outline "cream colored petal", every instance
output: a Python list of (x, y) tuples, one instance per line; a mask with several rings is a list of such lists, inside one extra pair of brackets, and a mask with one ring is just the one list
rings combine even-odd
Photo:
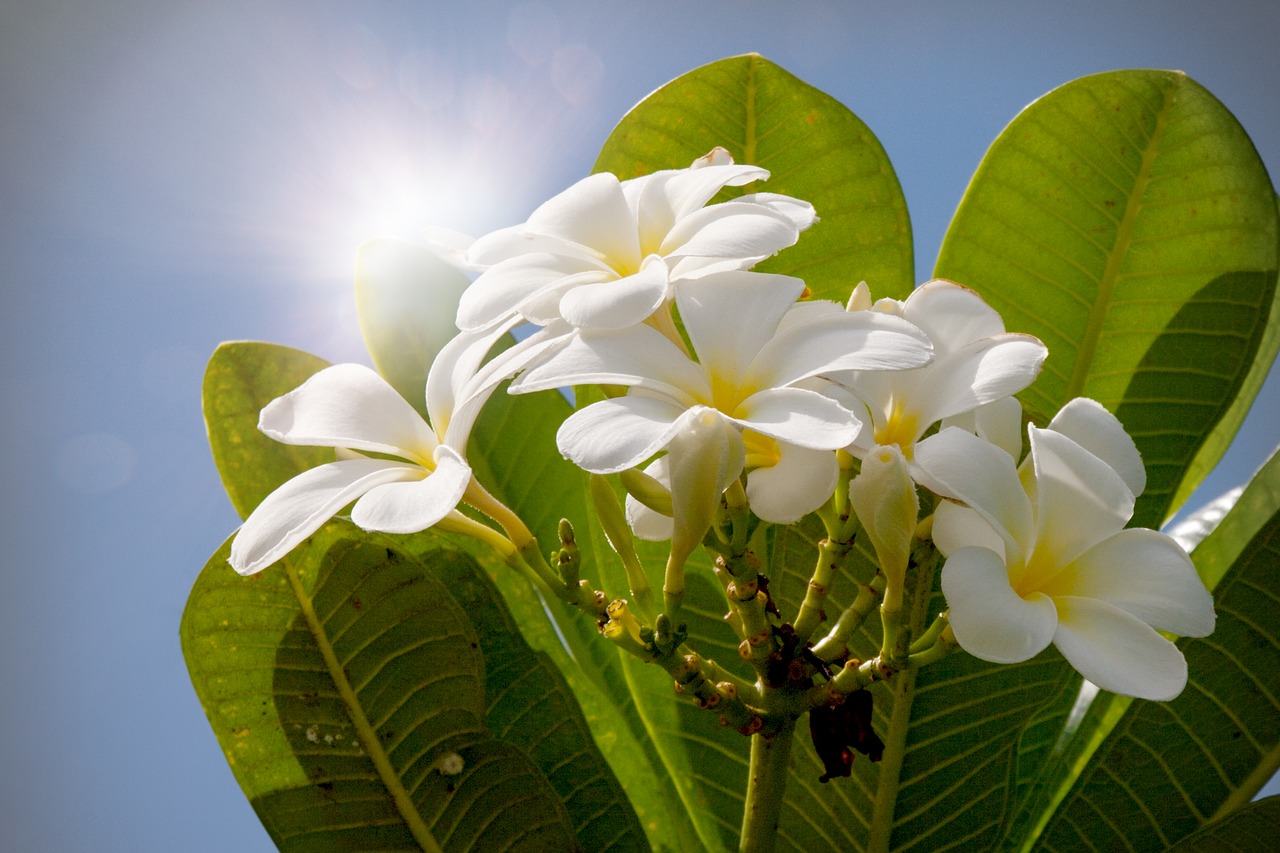
[(748, 475), (746, 491), (752, 511), (763, 520), (780, 524), (792, 524), (824, 504), (832, 495), (839, 477), (839, 468), (835, 453), (830, 450), (813, 450), (779, 441), (779, 462), (774, 466), (754, 469)]
[(397, 482), (380, 485), (371, 489), (354, 504), (351, 515), (352, 521), (363, 529), (392, 533), (411, 533), (427, 529), (437, 523), (457, 507), (472, 476), (471, 469), (455, 450), (442, 445), (436, 452), (436, 469), (426, 478), (413, 482)]
[(338, 461), (307, 470), (280, 486), (258, 505), (237, 533), (230, 552), (229, 563), (242, 575), (254, 574), (283, 557), (349, 503), (372, 489), (390, 483), (423, 479), (428, 473), (425, 469), (391, 461), (360, 458)]
[(1206, 636), (1214, 630), (1215, 618), (1212, 597), (1198, 576), (1187, 553), (1169, 536), (1148, 529), (1126, 529), (1088, 550), (1042, 591), (1052, 596), (1068, 595), (1102, 600), (1122, 609), (1157, 629), (1183, 636)]
[(984, 548), (961, 548), (949, 557), (942, 570), (941, 583), (950, 611), (950, 625), (960, 646), (975, 657), (997, 663), (1015, 663), (1030, 659), (1045, 649), (1053, 639), (1058, 620), (1054, 604), (1047, 596), (1036, 594), (1024, 600), (1010, 586), (1004, 563), (997, 554)]
[(1086, 398), (1076, 398), (1066, 403), (1047, 427), (1066, 436), (1113, 467), (1136, 497), (1142, 494), (1146, 484), (1146, 471), (1137, 447), (1117, 418), (1096, 401)]
[(295, 445), (341, 447), (388, 454), (429, 466), (432, 453), (438, 442), (430, 427), (406, 400), (372, 369), (358, 364), (338, 364), (318, 372), (296, 389), (268, 404), (260, 414), (259, 429), (274, 440)]
[(1118, 694), (1159, 701), (1168, 701), (1179, 695), (1185, 686), (1187, 678), (1187, 664), (1180, 650), (1140, 619), (1106, 602), (1088, 598), (1061, 597), (1053, 599), (1059, 613), (1058, 626), (1053, 642), (1070, 664), (1088, 680), (1099, 687)]

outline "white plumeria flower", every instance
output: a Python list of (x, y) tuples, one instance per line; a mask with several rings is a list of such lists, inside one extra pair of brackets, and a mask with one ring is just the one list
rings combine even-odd
[[(628, 395), (597, 402), (571, 415), (556, 436), (562, 454), (586, 470), (603, 474), (630, 469), (666, 448), (671, 458), (662, 473), (671, 485), (676, 534), (672, 551), (694, 547), (706, 531), (721, 492), (747, 467), (758, 467), (748, 478), (747, 492), (753, 511), (763, 519), (792, 522), (828, 499), (839, 472), (833, 451), (852, 442), (861, 426), (854, 416), (829, 397), (796, 386), (812, 376), (839, 369), (904, 369), (926, 363), (931, 351), (922, 333), (906, 321), (883, 314), (811, 311), (808, 304), (795, 305), (804, 282), (785, 276), (735, 271), (712, 274), (686, 283), (676, 294), (677, 307), (698, 360), (647, 324), (613, 332), (579, 330), (549, 359), (516, 378), (511, 391), (524, 392), (584, 383), (630, 385)], [(715, 478), (692, 476), (690, 471), (714, 468)], [(764, 488), (758, 476), (769, 468)]]
[[(445, 345), (432, 365), (425, 393), (430, 425), (376, 372), (359, 364), (340, 364), (323, 369), (294, 390), (268, 404), (260, 413), (259, 430), (285, 444), (336, 447), (341, 459), (300, 473), (268, 495), (243, 524), (232, 545), (229, 562), (240, 574), (250, 575), (276, 562), (352, 501), (351, 520), (363, 529), (392, 533), (423, 531), (456, 512), (457, 505), (470, 490), (481, 505), (489, 499), (474, 481), (464, 451), (477, 414), (496, 386), (516, 369), (525, 351), (509, 350), (481, 368), (482, 360), (506, 326), (480, 335), (463, 333)], [(395, 457), (390, 459), (364, 457), (360, 451)]]
[(717, 270), (744, 269), (795, 243), (800, 232), (816, 220), (811, 204), (779, 194), (748, 194), (728, 202), (706, 204), (721, 189), (767, 179), (770, 172), (752, 165), (735, 165), (724, 149), (716, 149), (686, 169), (666, 170), (624, 182), (608, 172), (589, 176), (540, 206), (524, 224), (498, 231), (473, 241), (439, 231), (432, 232), (438, 243), (449, 243), (462, 264), (484, 271), (462, 296), (457, 318), (458, 327), (474, 331), (503, 321), (514, 313), (540, 326), (562, 318), (577, 327), (615, 329), (641, 323), (664, 304), (678, 281)]
[(862, 433), (852, 451), (861, 456), (876, 445), (897, 445), (911, 461), (916, 443), (933, 424), (964, 417), (971, 429), (990, 439), (1004, 436), (998, 443), (1016, 458), (1020, 449), (1020, 405), (1009, 397), (1027, 387), (1037, 377), (1048, 351), (1033, 335), (1006, 333), (1002, 319), (977, 293), (953, 282), (936, 279), (919, 286), (905, 301), (882, 299), (872, 304), (865, 284), (860, 284), (849, 301), (850, 311), (871, 310), (903, 317), (925, 331), (934, 347), (934, 361), (916, 370), (888, 373), (844, 373), (828, 377), (849, 390), (866, 404), (873, 428)]
[(1075, 669), (1096, 686), (1121, 694), (1156, 700), (1174, 699), (1186, 685), (1187, 667), (1181, 652), (1157, 631), (1204, 637), (1214, 628), (1213, 603), (1185, 551), (1169, 536), (1149, 529), (1125, 529), (1145, 480), (1137, 451), (1117, 420), (1093, 400), (1077, 399), (1068, 404), (1046, 430), (1029, 426), (1030, 454), (1017, 471), (1007, 453), (958, 428), (946, 429), (917, 447), (917, 465), (927, 473), (927, 487), (961, 504), (945, 502), (936, 511), (933, 540), (947, 557), (940, 582), (950, 608), (950, 624), (961, 647), (983, 660), (1010, 663), (1028, 660), (1053, 643)]

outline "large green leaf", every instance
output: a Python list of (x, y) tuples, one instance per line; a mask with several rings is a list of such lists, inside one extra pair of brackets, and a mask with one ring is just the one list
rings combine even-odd
[(1233, 440), (1274, 365), (1280, 349), (1280, 286), (1273, 297), (1260, 344), (1251, 366), (1235, 399), (1197, 453), (1170, 504), (1171, 513), (1179, 509), (1219, 461)]
[(719, 60), (680, 76), (645, 98), (624, 117), (606, 142), (594, 170), (612, 172), (624, 180), (667, 168), (683, 168), (718, 145), (728, 150), (738, 162), (760, 165), (772, 172), (768, 182), (731, 192), (767, 190), (812, 202), (821, 220), (803, 234), (798, 244), (758, 266), (758, 270), (802, 276), (815, 296), (843, 301), (861, 278), (869, 282), (875, 296), (905, 297), (914, 286), (911, 232), (905, 201), (889, 160), (875, 136), (847, 107), (760, 56), (754, 54)]
[(1218, 622), (1211, 637), (1180, 640), (1190, 671), (1188, 687), (1170, 703), (1136, 702), (1129, 706), (1045, 828), (1040, 847), (1049, 850), (1076, 849), (1085, 838), (1098, 849), (1159, 850), (1245, 805), (1280, 767), (1280, 455), (1275, 455), (1263, 468), (1222, 523), (1192, 553), (1198, 570), (1214, 593)]
[(1123, 71), (1085, 77), (1055, 90), (1026, 108), (993, 143), (967, 190), (941, 249), (935, 273), (975, 288), (1003, 315), (1008, 329), (1036, 334), (1051, 352), (1039, 381), (1020, 395), (1038, 420), (1048, 418), (1073, 396), (1090, 396), (1116, 412), (1136, 441), (1147, 465), (1149, 481), (1134, 518), (1137, 525), (1158, 526), (1199, 448), (1235, 399), (1253, 362), (1272, 303), (1277, 271), (1277, 223), (1274, 193), (1252, 143), (1229, 112), (1203, 88), (1179, 72)]
[(389, 537), (371, 536), (334, 521), (276, 567), (246, 580), (225, 565), (229, 544), (216, 553), (197, 582), (183, 617), (182, 640), (193, 682), (234, 773), (275, 843), (283, 850), (519, 850), (575, 849), (572, 824), (554, 788), (522, 749), (490, 736), (485, 719), (484, 661), (471, 622), (438, 577), (398, 549)]
[(1185, 838), (1170, 849), (1169, 853), (1251, 853), (1272, 849), (1280, 835), (1280, 796), (1272, 796), (1252, 803), (1223, 817), (1194, 834)]

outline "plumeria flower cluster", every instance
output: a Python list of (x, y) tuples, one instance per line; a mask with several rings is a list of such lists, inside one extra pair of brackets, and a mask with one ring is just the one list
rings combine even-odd
[[(699, 687), (698, 702), (736, 708), (744, 731), (757, 729), (761, 712), (741, 709), (777, 684), (779, 655), (806, 662), (790, 676), (802, 689), (822, 667), (834, 689), (850, 693), (901, 668), (933, 660), (899, 632), (907, 580), (922, 547), (940, 555), (948, 611), (926, 636), (994, 663), (1026, 661), (1052, 644), (1091, 682), (1120, 693), (1163, 700), (1178, 694), (1187, 678), (1183, 656), (1159, 631), (1202, 637), (1213, 629), (1213, 605), (1183, 549), (1163, 533), (1125, 529), (1146, 479), (1138, 452), (1115, 417), (1092, 400), (1073, 400), (1045, 427), (1027, 426), (1029, 452), (1023, 454), (1022, 409), (1014, 396), (1035, 381), (1048, 352), (1035, 337), (1006, 331), (999, 315), (975, 291), (945, 280), (928, 281), (904, 300), (874, 299), (861, 283), (845, 305), (809, 298), (803, 280), (754, 270), (756, 263), (794, 244), (817, 219), (810, 204), (785, 195), (756, 192), (713, 204), (720, 191), (768, 179), (768, 172), (716, 149), (689, 166), (629, 180), (593, 174), (539, 207), (525, 223), (475, 239), (437, 229), (429, 234), (437, 247), (477, 274), (456, 311), (459, 334), (439, 352), (425, 384), (426, 422), (375, 373), (353, 364), (331, 367), (263, 409), (259, 428), (280, 442), (336, 447), (339, 459), (295, 477), (267, 498), (247, 520), (233, 546), (230, 563), (243, 574), (271, 565), (349, 504), (351, 521), (368, 530), (402, 533), (437, 527), (481, 538), (553, 588), (558, 581), (523, 522), (480, 484), (466, 459), (469, 434), (485, 402), (508, 379), (513, 395), (590, 385), (608, 389), (565, 419), (556, 436), (561, 455), (594, 475), (619, 475), (629, 496), (607, 532), (628, 568), (635, 597), (645, 570), (624, 547), (630, 536), (671, 542), (663, 574), (663, 602), (653, 626), (644, 626), (624, 600), (578, 595), (576, 578), (563, 580), (563, 598), (592, 608), (608, 636), (650, 659), (665, 656), (678, 683), (715, 685), (692, 657), (673, 658), (679, 639), (661, 643), (680, 613), (688, 559), (701, 545), (713, 549), (747, 659), (758, 665), (759, 685)], [(751, 563), (749, 532), (761, 525), (790, 525), (816, 512), (829, 532), (804, 606), (784, 631), (771, 621)], [(860, 531), (875, 551), (880, 574), (862, 587), (880, 597), (885, 640), (880, 660), (830, 670), (848, 659), (847, 641), (870, 606), (856, 603), (820, 638), (821, 601)], [(716, 545), (725, 515), (749, 519), (745, 535)], [(506, 349), (496, 345), (519, 325), (533, 331)], [(458, 510), (462, 504), (493, 519), (501, 532)]]

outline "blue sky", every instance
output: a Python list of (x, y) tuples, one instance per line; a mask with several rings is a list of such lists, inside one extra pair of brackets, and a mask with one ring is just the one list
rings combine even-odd
[[(945, 226), (986, 146), (1022, 106), (1055, 86), (1092, 72), (1131, 67), (1181, 68), (1218, 96), (1246, 127), (1273, 175), (1280, 173), (1280, 4), (1265, 2), (1072, 3), (660, 2), (469, 3), (187, 2), (9, 0), (0, 9), (0, 311), (4, 400), (0, 431), (6, 552), (0, 583), (0, 756), (0, 846), (15, 851), (271, 850), (271, 844), (234, 782), (187, 680), (176, 633), (183, 604), (198, 570), (238, 522), (219, 485), (205, 442), (199, 399), (203, 364), (219, 341), (249, 338), (289, 344), (333, 360), (366, 361), (355, 320), (350, 275), (356, 246), (364, 238), (437, 224), (477, 233), (522, 220), (533, 206), (587, 172), (612, 124), (642, 96), (684, 71), (725, 56), (757, 51), (850, 106), (882, 140), (904, 188), (915, 228), (918, 280), (926, 279)], [(1246, 479), (1276, 444), (1280, 389), (1274, 376), (1226, 462), (1204, 487), (1202, 501)]]

